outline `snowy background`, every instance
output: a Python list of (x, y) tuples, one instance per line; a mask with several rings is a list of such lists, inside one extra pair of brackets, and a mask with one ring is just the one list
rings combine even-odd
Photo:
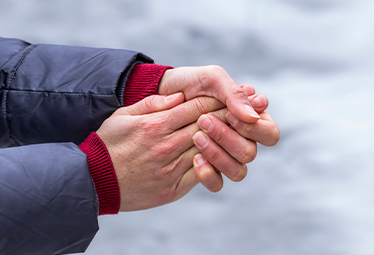
[(176, 66), (215, 64), (222, 65), (238, 83), (250, 83), (261, 93), (267, 95), (270, 101), (269, 111), (280, 126), (282, 140), (273, 148), (260, 147), (257, 159), (249, 167), (249, 176), (241, 183), (225, 182), (224, 190), (214, 195), (199, 186), (183, 199), (173, 204), (146, 211), (100, 217), (100, 230), (85, 254), (92, 255), (106, 254), (157, 255), (211, 254), (220, 255), (374, 255), (374, 131), (374, 0), (236, 0), (224, 1), (202, 0), (177, 1), (167, 0), (58, 0), (0, 0), (0, 36), (24, 39), (34, 43), (47, 43), (133, 49), (141, 51), (155, 59), (157, 63)]

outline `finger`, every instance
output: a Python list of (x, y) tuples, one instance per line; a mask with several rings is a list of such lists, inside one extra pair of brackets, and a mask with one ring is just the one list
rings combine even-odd
[[(197, 132), (201, 129), (200, 128), (197, 123), (198, 122), (194, 122), (194, 123), (175, 131), (169, 136), (170, 141), (169, 144), (178, 144), (178, 146), (174, 148), (171, 148), (169, 152), (165, 152), (175, 157), (176, 157), (189, 149), (193, 146), (195, 148), (192, 138), (195, 134)], [(193, 156), (198, 153), (198, 149), (197, 151)]]
[(236, 117), (245, 122), (250, 123), (256, 122), (260, 117), (253, 109), (249, 101), (246, 93), (227, 73), (222, 67), (216, 66), (207, 66), (203, 67), (185, 67), (168, 70), (160, 83), (159, 90), (160, 94), (167, 94), (179, 91), (184, 92), (187, 101), (198, 96), (210, 96), (216, 98), (228, 107), (228, 108)]
[[(193, 163), (194, 169), (196, 176), (197, 180), (209, 190), (212, 192), (217, 192), (222, 189), (223, 185), (223, 181), (221, 173), (216, 171), (205, 159), (199, 152), (196, 146), (192, 146), (191, 148), (186, 151), (179, 157), (175, 161), (172, 165), (174, 169), (179, 169), (173, 172), (175, 176), (179, 176), (186, 171), (182, 169), (188, 169), (192, 167), (192, 161)], [(201, 164), (200, 157), (204, 162), (204, 164)], [(194, 178), (188, 177), (192, 179)]]
[(241, 164), (219, 146), (208, 136), (204, 132), (200, 131), (194, 135), (193, 139), (194, 143), (201, 153), (206, 159), (209, 163), (224, 174), (233, 181), (240, 181), (244, 179), (247, 173), (247, 169), (245, 164)]
[(206, 115), (202, 115), (197, 122), (200, 128), (222, 148), (240, 163), (248, 163), (252, 162), (255, 158), (257, 153), (257, 146), (255, 142), (248, 140), (242, 136), (237, 132), (218, 119), (213, 116)]
[(241, 84), (240, 86), (244, 91), (247, 95), (247, 96), (251, 96), (255, 94), (255, 90), (253, 86), (248, 84)]
[[(171, 140), (172, 138), (175, 143), (180, 145), (179, 147), (174, 149), (171, 153), (175, 153), (177, 155), (185, 151), (189, 148), (194, 145), (192, 138), (201, 128), (199, 126), (197, 122), (194, 122), (178, 130), (177, 130), (170, 134), (170, 138)], [(227, 121), (225, 116), (228, 111), (227, 108), (224, 108), (207, 114), (214, 116), (226, 124), (230, 124)]]
[[(175, 156), (179, 155), (190, 148), (194, 145), (192, 138), (196, 133), (197, 132), (201, 130), (197, 122), (194, 122), (180, 129), (175, 131), (171, 134), (169, 138), (171, 142), (168, 144), (178, 144), (179, 146), (175, 148), (171, 148), (169, 152), (165, 152), (165, 153), (175, 155)], [(219, 110), (209, 114), (211, 114), (221, 120), (226, 120), (225, 114), (227, 113), (227, 109), (226, 111)]]
[(186, 172), (186, 170), (192, 167), (193, 165), (193, 159), (195, 155), (199, 153), (199, 151), (196, 146), (193, 145), (193, 142), (192, 146), (188, 149), (182, 153), (177, 156), (171, 163), (170, 165), (173, 170), (173, 175), (175, 178), (179, 178), (182, 174)]
[[(266, 96), (260, 94), (258, 95), (250, 96), (249, 99), (252, 104), (252, 100), (256, 99), (256, 97), (260, 97), (260, 103), (257, 103), (257, 105), (254, 109), (259, 113), (261, 113), (266, 110), (266, 109), (268, 105), (268, 101), (266, 97)], [(227, 108), (223, 108), (207, 114), (212, 115), (213, 115), (226, 124), (229, 124), (227, 120), (226, 119), (226, 114), (228, 111), (228, 109)]]
[(193, 162), (194, 168), (196, 176), (200, 183), (210, 191), (213, 192), (217, 192), (221, 190), (223, 186), (223, 179), (221, 174), (222, 173), (215, 170), (210, 163), (206, 160), (202, 154), (198, 154), (194, 157)]
[[(170, 121), (176, 122), (182, 118), (180, 117), (176, 120), (168, 115), (164, 116), (171, 119), (163, 119), (159, 120), (158, 117), (159, 113), (155, 113), (154, 117), (157, 117), (157, 121), (150, 121), (148, 115), (144, 116), (138, 116), (143, 120), (139, 121), (140, 123), (139, 128), (143, 130), (143, 133), (148, 134), (153, 133), (156, 135), (162, 134), (164, 138), (155, 145), (162, 156), (163, 155), (169, 158), (176, 158), (189, 149), (194, 145), (192, 138), (196, 132), (198, 132), (200, 129), (196, 121), (199, 116), (196, 116), (196, 120), (192, 123), (174, 131), (172, 130), (164, 130), (165, 126), (170, 125)], [(158, 130), (156, 134), (154, 130)], [(224, 118), (224, 115), (221, 117)]]
[(153, 95), (146, 98), (138, 102), (133, 105), (127, 107), (123, 107), (114, 112), (112, 116), (121, 115), (140, 115), (152, 113), (156, 112), (170, 109), (184, 102), (184, 97), (183, 93), (179, 92), (179, 93), (172, 94), (168, 96)]
[(196, 186), (199, 182), (195, 174), (194, 169), (192, 166), (189, 170), (184, 173), (180, 179), (176, 184), (175, 189), (175, 195), (173, 201), (176, 201), (186, 195), (192, 188)]
[(257, 121), (260, 117), (254, 110), (249, 101), (248, 97), (246, 93), (227, 73), (223, 68), (216, 66), (209, 66), (204, 69), (199, 69), (198, 76), (201, 84), (200, 86), (206, 90), (211, 92), (215, 98), (219, 99), (223, 103), (228, 106), (227, 107), (236, 117), (245, 122), (249, 123), (253, 123)]
[(260, 119), (260, 117), (257, 113), (253, 108), (249, 101), (248, 97), (241, 91), (236, 88), (222, 88), (222, 90), (228, 91), (223, 93), (227, 93), (231, 92), (231, 95), (228, 96), (226, 100), (226, 104), (228, 109), (239, 119), (247, 123), (254, 123)]
[(269, 104), (268, 101), (267, 97), (261, 94), (257, 94), (249, 97), (249, 100), (252, 106), (257, 113), (261, 113), (265, 111), (268, 107)]
[(234, 115), (229, 112), (226, 113), (226, 118), (232, 127), (241, 135), (249, 139), (260, 143), (266, 146), (273, 146), (279, 141), (280, 135), (279, 128), (269, 114), (266, 112), (261, 113), (261, 118), (257, 123), (251, 124), (245, 123), (237, 119)]
[(199, 117), (203, 114), (223, 108), (225, 106), (221, 102), (213, 98), (209, 97), (197, 97), (175, 107), (167, 111), (163, 111), (163, 116), (168, 120), (166, 123), (167, 127), (170, 131), (174, 131), (179, 129), (191, 123), (196, 122)]
[(208, 115), (210, 115), (214, 116), (224, 123), (228, 125), (229, 124), (227, 120), (226, 119), (226, 115), (228, 111), (227, 107), (213, 112), (208, 113)]

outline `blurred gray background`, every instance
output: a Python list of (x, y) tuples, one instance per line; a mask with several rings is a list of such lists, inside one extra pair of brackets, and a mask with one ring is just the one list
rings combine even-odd
[(244, 255), (369, 255), (374, 254), (374, 121), (373, 113), (374, 105), (374, 0), (232, 0), (228, 1), (196, 0), (182, 1), (152, 0), (0, 0), (0, 36), (24, 39), (34, 43), (48, 43), (131, 49), (138, 50), (154, 58), (157, 63), (176, 66), (215, 64), (222, 65), (238, 83), (250, 83), (261, 93), (267, 95), (270, 101), (269, 111), (280, 126), (282, 140), (273, 149), (260, 146), (257, 159), (249, 165), (249, 176), (241, 183), (225, 182), (224, 190), (217, 194), (211, 194), (199, 185), (183, 199), (173, 204), (146, 211), (100, 217), (100, 230), (85, 254), (92, 255), (114, 254), (149, 255), (187, 254)]

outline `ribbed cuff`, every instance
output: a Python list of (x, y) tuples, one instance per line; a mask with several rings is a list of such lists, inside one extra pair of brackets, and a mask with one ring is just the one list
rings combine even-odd
[[(120, 195), (118, 182), (110, 156), (105, 145), (96, 133), (92, 132), (79, 147), (87, 156), (89, 169), (94, 182), (99, 201), (99, 215), (112, 214), (116, 214), (119, 212), (120, 204)], [(172, 67), (153, 64), (138, 64), (133, 69), (126, 83), (124, 95), (124, 106), (129, 106), (143, 99), (148, 96), (158, 94), (158, 86), (161, 79), (167, 69), (172, 69)]]
[(95, 185), (96, 190), (99, 200), (99, 215), (110, 214), (116, 214), (119, 212), (120, 204), (120, 195), (118, 182), (110, 156), (107, 150), (105, 145), (96, 133), (92, 132), (79, 147), (87, 156), (89, 169)]
[(171, 69), (174, 67), (152, 64), (139, 64), (134, 67), (128, 79), (125, 87), (124, 98), (124, 106), (128, 106), (133, 104), (143, 99), (148, 96), (158, 94), (158, 85), (162, 77), (167, 69)]

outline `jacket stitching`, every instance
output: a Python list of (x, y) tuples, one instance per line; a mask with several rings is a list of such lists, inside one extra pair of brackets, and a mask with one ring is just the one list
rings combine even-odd
[(15, 67), (14, 72), (13, 70), (12, 74), (9, 79), (7, 86), (9, 88), (15, 77), (16, 73), (18, 69), (22, 63), (23, 61), (26, 57), (36, 46), (37, 45), (32, 45), (23, 55)]
[(77, 92), (59, 91), (40, 90), (22, 89), (9, 88), (5, 88), (1, 90), (12, 91), (26, 92), (37, 93), (42, 93), (59, 94), (63, 94), (70, 95), (68, 94), (77, 95), (84, 95), (101, 96), (115, 96), (115, 94), (114, 92), (110, 93), (96, 93), (91, 91), (89, 92)]
[(8, 115), (8, 102), (7, 100), (9, 88), (13, 81), (16, 75), (16, 73), (23, 61), (26, 57), (36, 46), (37, 45), (31, 45), (29, 48), (23, 55), (16, 65), (14, 70), (11, 75), (7, 84), (7, 88), (5, 92), (4, 90), (4, 98), (5, 118), (7, 131), (9, 132), (9, 138), (12, 144), (13, 146), (14, 144), (15, 139), (12, 133), (10, 122)]

